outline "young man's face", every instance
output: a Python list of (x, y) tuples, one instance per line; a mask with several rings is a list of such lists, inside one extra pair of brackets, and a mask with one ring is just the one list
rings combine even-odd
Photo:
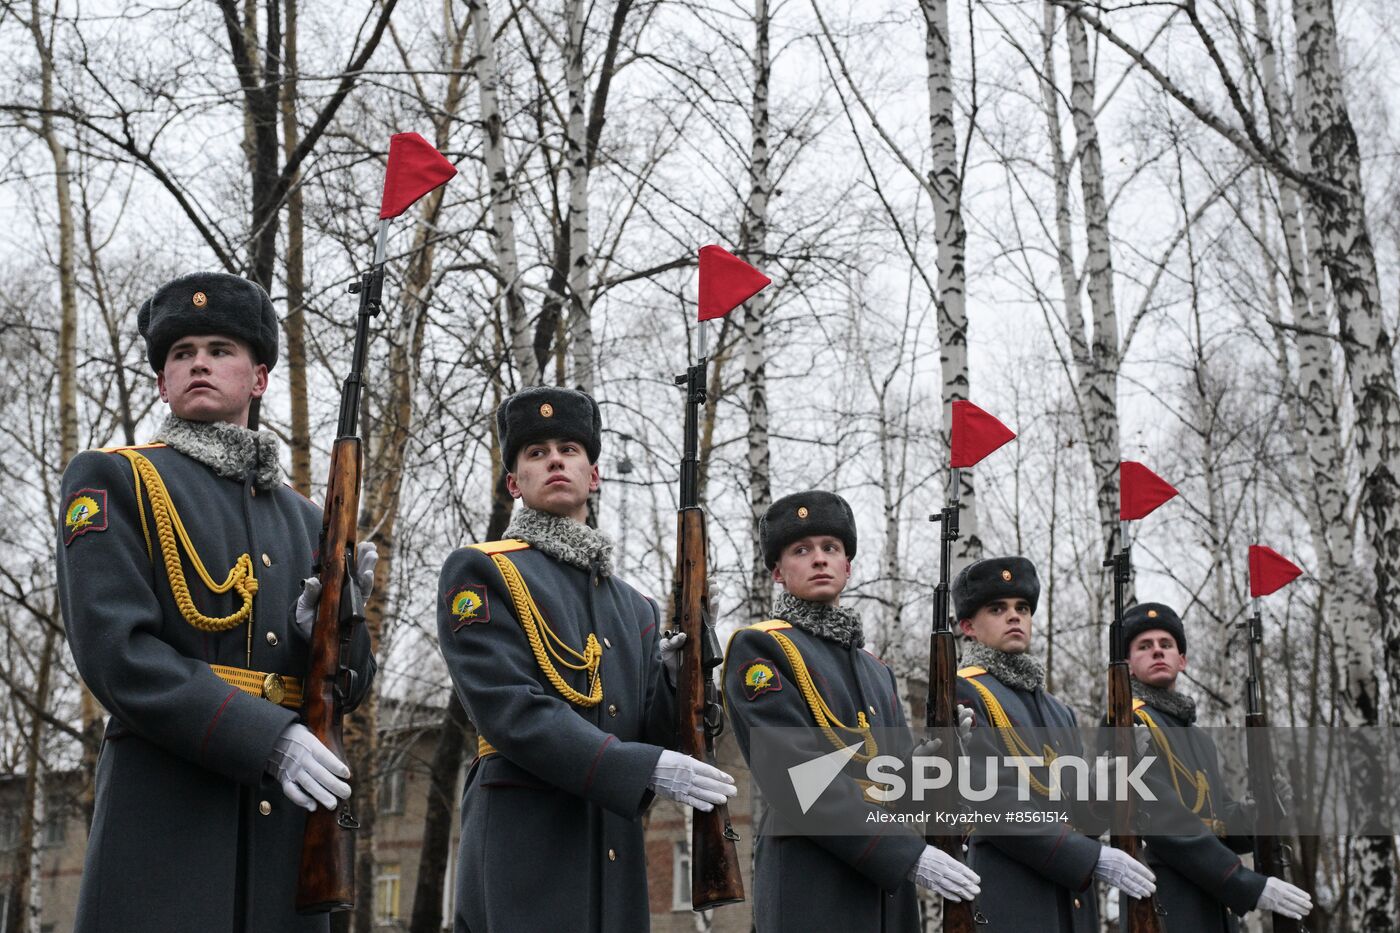
[(251, 401), (264, 395), (268, 382), (268, 367), (255, 361), (250, 347), (241, 340), (221, 335), (187, 336), (173, 344), (167, 354), (164, 367), (157, 375), (159, 394), (177, 417), (197, 422), (227, 422), (246, 427)]
[(961, 620), (960, 625), (964, 634), (987, 646), (1007, 653), (1018, 654), (1027, 651), (1030, 643), (1032, 608), (1024, 597), (995, 599), (976, 611), (971, 618)]
[(506, 476), (509, 493), (532, 509), (581, 521), (587, 518), (587, 502), (589, 494), (600, 487), (600, 475), (597, 465), (589, 462), (588, 454), (581, 443), (571, 440), (547, 440), (524, 446), (517, 455), (514, 470)]
[(1138, 681), (1161, 689), (1173, 689), (1179, 673), (1186, 669), (1187, 663), (1186, 656), (1179, 651), (1175, 637), (1169, 632), (1158, 629), (1144, 632), (1137, 636), (1128, 647), (1128, 664), (1130, 672)]
[(843, 542), (838, 538), (826, 535), (816, 535), (802, 538), (787, 545), (782, 551), (772, 574), (774, 580), (785, 587), (792, 596), (806, 601), (836, 604), (850, 576), (851, 564), (847, 558)]

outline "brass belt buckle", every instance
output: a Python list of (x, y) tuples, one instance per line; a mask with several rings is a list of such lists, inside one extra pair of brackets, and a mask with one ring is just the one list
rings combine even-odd
[(280, 705), (286, 696), (286, 688), (282, 675), (275, 673), (269, 673), (264, 676), (262, 687), (262, 696), (271, 702)]

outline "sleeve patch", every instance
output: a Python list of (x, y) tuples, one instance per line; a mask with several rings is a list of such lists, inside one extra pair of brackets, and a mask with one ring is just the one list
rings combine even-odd
[(767, 659), (755, 659), (747, 664), (741, 671), (740, 676), (745, 698), (752, 701), (762, 694), (781, 690), (782, 684), (775, 665)]
[(108, 528), (107, 507), (107, 491), (102, 489), (85, 488), (74, 491), (67, 500), (64, 509), (65, 546), (69, 545), (76, 537), (89, 532), (101, 532)]
[(488, 622), (490, 618), (489, 600), (486, 586), (481, 584), (470, 584), (457, 587), (450, 591), (445, 598), (448, 607), (455, 620), (453, 627), (454, 633), (464, 626), (480, 622)]

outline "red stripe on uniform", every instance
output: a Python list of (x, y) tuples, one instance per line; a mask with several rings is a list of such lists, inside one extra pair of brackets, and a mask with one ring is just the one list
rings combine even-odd
[(588, 771), (583, 789), (587, 791), (591, 784), (598, 763), (604, 751), (609, 744), (616, 739), (616, 735), (608, 735), (600, 747)]
[(203, 760), (208, 742), (218, 721), (226, 707), (235, 694), (239, 692), (235, 687), (229, 693), (216, 712), (207, 729), (200, 750), (200, 758)]

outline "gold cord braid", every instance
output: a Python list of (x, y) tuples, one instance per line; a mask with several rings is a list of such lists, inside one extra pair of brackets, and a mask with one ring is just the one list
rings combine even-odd
[[(513, 600), (517, 617), (525, 633), (538, 666), (555, 689), (573, 704), (587, 708), (595, 707), (602, 701), (603, 692), (599, 668), (602, 658), (602, 648), (595, 633), (589, 633), (583, 654), (579, 653), (560, 639), (548, 626), (519, 571), (511, 560), (503, 554), (490, 555), (501, 574), (506, 587)], [(571, 670), (587, 672), (590, 688), (587, 696), (568, 685), (555, 666), (555, 661)], [(562, 656), (556, 646), (578, 662), (574, 663)]]
[[(250, 619), (258, 583), (254, 576), (252, 558), (246, 553), (240, 556), (222, 584), (213, 581), (193, 545), (178, 512), (156, 467), (150, 460), (133, 450), (120, 450), (120, 454), (129, 460), (133, 470), (138, 508), (149, 554), (151, 550), (149, 530), (146, 525), (142, 494), (143, 484), (148, 494), (164, 563), (175, 601), (184, 619), (197, 630), (214, 633), (227, 631)], [(234, 590), (242, 599), (240, 607), (232, 614), (222, 617), (212, 617), (201, 613), (195, 605), (187, 584), (178, 546), (182, 544), (192, 566), (203, 583), (216, 595)]]
[[(978, 692), (987, 708), (993, 725), (997, 730), (1009, 755), (1015, 757), (1036, 757), (1035, 753), (1024, 741), (1015, 730), (1004, 709), (989, 688), (970, 677), (966, 679)], [(1050, 797), (1050, 788), (1043, 784), (1027, 769), (1027, 775), (1031, 788), (1042, 796)], [(1047, 767), (1058, 757), (1049, 744), (1044, 744), (1040, 756)]]
[(837, 718), (817, 691), (800, 652), (790, 639), (776, 631), (768, 632), (786, 655), (792, 668), (800, 690), (808, 705), (817, 724), (836, 749), (847, 747), (832, 729), (832, 725), (843, 732), (861, 735), (867, 744), (869, 754), (855, 753), (853, 758), (864, 763), (879, 754), (878, 746), (863, 711), (857, 711), (857, 726), (853, 728), (845, 725)]
[(1209, 781), (1205, 773), (1199, 770), (1192, 772), (1175, 756), (1164, 732), (1144, 709), (1137, 709), (1136, 714), (1147, 726), (1155, 742), (1162, 750), (1167, 758), (1174, 788), (1182, 804), (1187, 805), (1186, 797), (1182, 793), (1181, 785), (1178, 775), (1184, 776), (1195, 792), (1195, 802), (1189, 805), (1192, 813), (1199, 815), (1209, 796)]

